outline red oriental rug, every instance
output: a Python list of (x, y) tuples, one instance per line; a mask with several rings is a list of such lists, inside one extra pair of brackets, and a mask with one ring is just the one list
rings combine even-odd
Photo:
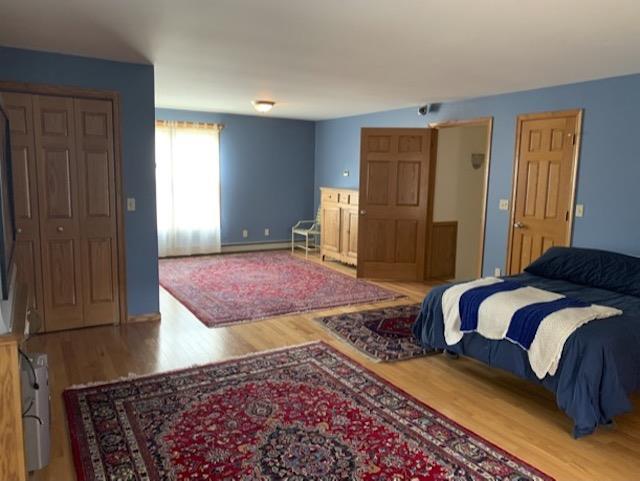
[(340, 339), (345, 341), (376, 361), (388, 362), (413, 358), (436, 352), (434, 350), (425, 348), (413, 337), (412, 327), (420, 310), (421, 304), (412, 304), (341, 314), (315, 319)]
[(78, 480), (226, 480), (249, 481), (291, 480), (301, 481), (378, 480), (426, 481), (431, 480), (546, 480), (550, 478), (396, 388), (326, 344), (314, 343), (193, 368), (106, 384), (67, 389), (64, 396)]
[(403, 297), (393, 292), (310, 261), (306, 261), (283, 251), (266, 252), (160, 259), (160, 284), (183, 304), (203, 323), (209, 327), (217, 327), (286, 314), (360, 303), (364, 303)]

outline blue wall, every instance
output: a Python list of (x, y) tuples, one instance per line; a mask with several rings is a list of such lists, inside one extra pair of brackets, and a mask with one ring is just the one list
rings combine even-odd
[[(312, 216), (320, 186), (358, 187), (360, 128), (365, 127), (423, 127), (434, 121), (494, 116), (494, 124), (489, 191), (484, 272), (491, 273), (496, 266), (504, 269), (508, 228), (508, 213), (497, 209), (499, 198), (510, 198), (515, 140), (515, 119), (521, 113), (577, 108), (585, 108), (577, 198), (577, 202), (585, 204), (585, 216), (574, 221), (574, 244), (640, 254), (640, 212), (636, 209), (638, 186), (640, 182), (640, 140), (637, 118), (640, 107), (640, 74), (602, 80), (447, 103), (437, 112), (422, 118), (411, 108), (317, 122), (312, 122), (227, 114), (158, 110), (158, 118), (218, 122), (226, 124), (221, 136), (222, 240), (224, 244), (286, 240), (293, 221)], [(125, 197), (137, 197), (137, 212), (126, 212), (125, 222), (129, 315), (158, 312), (157, 234), (156, 229), (154, 156), (154, 75), (152, 66), (107, 61), (73, 56), (0, 47), (0, 80), (56, 84), (118, 91), (121, 97), (122, 144)], [(264, 238), (264, 227), (271, 228), (271, 237)], [(250, 237), (243, 240), (241, 232), (249, 228)], [(345, 168), (351, 171), (349, 178), (341, 175)]]
[(154, 66), (108, 61), (74, 56), (0, 47), (0, 80), (62, 85), (116, 91), (121, 95), (121, 125), (124, 186), (124, 197), (135, 197), (137, 210), (125, 213), (126, 261), (126, 271), (128, 295), (128, 310), (130, 315), (158, 312), (158, 281), (154, 157)]
[[(223, 244), (282, 241), (290, 239), (290, 228), (297, 220), (313, 218), (314, 156), (314, 139), (315, 131), (314, 122), (263, 117), (163, 109), (156, 109), (156, 118), (166, 120), (180, 120), (224, 123), (220, 138), (221, 202), (221, 235)], [(242, 229), (248, 229), (249, 237), (244, 239), (242, 235)], [(270, 237), (264, 237), (264, 228), (270, 228)]]
[[(365, 127), (425, 127), (429, 122), (489, 116), (494, 116), (492, 151), (490, 173), (484, 268), (484, 275), (492, 273), (495, 267), (505, 268), (509, 213), (498, 209), (499, 198), (510, 199), (515, 142), (515, 123), (517, 114), (577, 108), (584, 108), (583, 128), (577, 194), (577, 202), (585, 205), (584, 217), (575, 219), (573, 245), (585, 247), (595, 247), (640, 255), (640, 212), (638, 200), (640, 181), (640, 132), (638, 118), (640, 110), (640, 74), (601, 80), (447, 103), (442, 104), (439, 111), (423, 117), (418, 116), (417, 107), (317, 122), (316, 127), (315, 181), (315, 203), (318, 203), (318, 189), (321, 185), (358, 188), (360, 128)], [(350, 177), (342, 177), (343, 169), (350, 169)]]

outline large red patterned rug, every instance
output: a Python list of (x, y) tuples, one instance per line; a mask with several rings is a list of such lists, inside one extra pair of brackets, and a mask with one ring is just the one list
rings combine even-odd
[(480, 480), (550, 480), (547, 476), (469, 431), (381, 379), (371, 372), (323, 343), (315, 343), (194, 368), (107, 384), (67, 389), (64, 395), (78, 480), (146, 480), (329, 481), (350, 480), (373, 481)]
[(339, 338), (345, 341), (375, 360), (388, 362), (413, 358), (436, 352), (434, 350), (425, 348), (413, 337), (412, 328), (420, 309), (420, 304), (414, 304), (340, 314), (315, 319)]
[(283, 251), (189, 257), (160, 260), (160, 284), (190, 310), (208, 327), (216, 327), (285, 314), (359, 303), (371, 302), (402, 297), (397, 294), (367, 282), (359, 280), (313, 262), (303, 260)]

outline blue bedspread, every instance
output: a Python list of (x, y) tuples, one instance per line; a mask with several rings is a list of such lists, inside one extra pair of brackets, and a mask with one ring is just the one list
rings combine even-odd
[(555, 393), (558, 406), (574, 420), (573, 436), (578, 437), (590, 434), (601, 424), (609, 424), (616, 415), (629, 411), (632, 406), (628, 396), (634, 391), (640, 389), (640, 298), (605, 290), (582, 286), (562, 280), (552, 280), (526, 273), (510, 278), (524, 284), (555, 292), (590, 303), (612, 306), (624, 311), (623, 315), (608, 319), (593, 321), (578, 329), (566, 342), (556, 375), (539, 380), (530, 368), (527, 353), (520, 347), (506, 340), (489, 340), (475, 333), (466, 334), (460, 342), (452, 346), (447, 345), (444, 338), (441, 298), (446, 286), (435, 287), (426, 297), (413, 328), (414, 335), (425, 346), (440, 349), (446, 349), (481, 361), (491, 366), (501, 368), (533, 382), (539, 383)]

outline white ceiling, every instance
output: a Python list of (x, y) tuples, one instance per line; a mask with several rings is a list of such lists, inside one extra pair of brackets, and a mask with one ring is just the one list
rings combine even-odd
[(270, 116), (321, 119), (416, 105), (429, 101), (443, 101), (640, 72), (640, 0), (561, 0), (353, 0), (0, 0), (0, 44), (4, 45), (155, 64), (156, 106), (223, 112), (254, 113), (250, 100), (263, 98), (278, 102)]

